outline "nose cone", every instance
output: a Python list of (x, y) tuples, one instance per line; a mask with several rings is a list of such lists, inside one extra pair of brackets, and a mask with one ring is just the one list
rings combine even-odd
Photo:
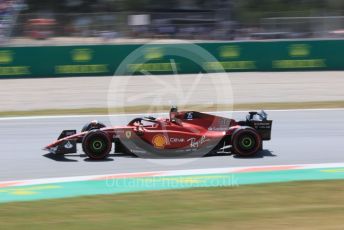
[(60, 141), (58, 140), (54, 142), (44, 147), (43, 146), (43, 150), (45, 150), (51, 152), (55, 149), (57, 149), (55, 148), (59, 145)]

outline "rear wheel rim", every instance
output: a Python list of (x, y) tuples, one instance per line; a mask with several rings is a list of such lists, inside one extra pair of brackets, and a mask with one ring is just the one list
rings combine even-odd
[(251, 150), (255, 147), (256, 143), (256, 142), (255, 138), (251, 135), (244, 135), (240, 138), (239, 143), (240, 148), (246, 151), (250, 151)]

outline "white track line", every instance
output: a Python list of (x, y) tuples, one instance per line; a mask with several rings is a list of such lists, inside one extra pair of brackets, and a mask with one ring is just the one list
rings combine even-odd
[(216, 174), (227, 173), (238, 173), (252, 170), (261, 172), (266, 171), (272, 171), (287, 170), (290, 166), (290, 170), (311, 169), (326, 168), (324, 169), (337, 168), (344, 168), (344, 162), (342, 163), (334, 163), (312, 164), (279, 165), (256, 166), (244, 167), (215, 168), (199, 169), (181, 170), (163, 171), (141, 172), (98, 175), (81, 176), (71, 177), (49, 178), (33, 179), (29, 180), (7, 181), (0, 182), (0, 188), (7, 188), (21, 186), (26, 186), (48, 184), (71, 182), (90, 181), (95, 180), (121, 178), (155, 177), (178, 176), (187, 176)]
[[(144, 113), (122, 114), (116, 114), (108, 115), (110, 114), (98, 115), (91, 115), (93, 114), (85, 115), (62, 115), (40, 116), (30, 116), (8, 117), (0, 117), (0, 121), (17, 120), (28, 120), (49, 119), (59, 119), (72, 118), (93, 117), (93, 118), (98, 117), (111, 117), (132, 116), (154, 115), (168, 114), (166, 112), (164, 113)], [(273, 112), (282, 112), (313, 111), (343, 111), (344, 109), (344, 108), (331, 108), (323, 109), (319, 108), (321, 109), (294, 109), (268, 110), (264, 110), (268, 112), (270, 111)], [(213, 114), (230, 112), (236, 113), (247, 112), (251, 110), (245, 110), (241, 111), (212, 111), (207, 113), (215, 113)]]

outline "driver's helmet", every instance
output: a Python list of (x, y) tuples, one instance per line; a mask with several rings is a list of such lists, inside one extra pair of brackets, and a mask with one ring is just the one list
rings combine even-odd
[(175, 121), (176, 117), (178, 113), (178, 108), (176, 106), (172, 106), (170, 110), (170, 119), (171, 121)]

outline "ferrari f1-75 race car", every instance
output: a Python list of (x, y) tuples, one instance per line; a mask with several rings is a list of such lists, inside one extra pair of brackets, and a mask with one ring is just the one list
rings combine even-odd
[(172, 157), (203, 156), (207, 154), (227, 151), (239, 156), (246, 157), (252, 156), (263, 149), (263, 141), (271, 140), (271, 134), (272, 120), (267, 120), (267, 115), (264, 111), (258, 112), (249, 112), (245, 119), (241, 121), (205, 113), (193, 111), (186, 111), (178, 112), (177, 107), (172, 107), (168, 118), (141, 117), (131, 120), (127, 125), (123, 126), (106, 127), (105, 125), (97, 121), (93, 121), (85, 125), (79, 133), (75, 130), (64, 130), (60, 135), (56, 141), (43, 148), (53, 154), (59, 154), (63, 155), (77, 152), (77, 143), (81, 143), (83, 151), (89, 158), (97, 160), (107, 158), (114, 147), (114, 153), (126, 153), (133, 154), (140, 157)]

